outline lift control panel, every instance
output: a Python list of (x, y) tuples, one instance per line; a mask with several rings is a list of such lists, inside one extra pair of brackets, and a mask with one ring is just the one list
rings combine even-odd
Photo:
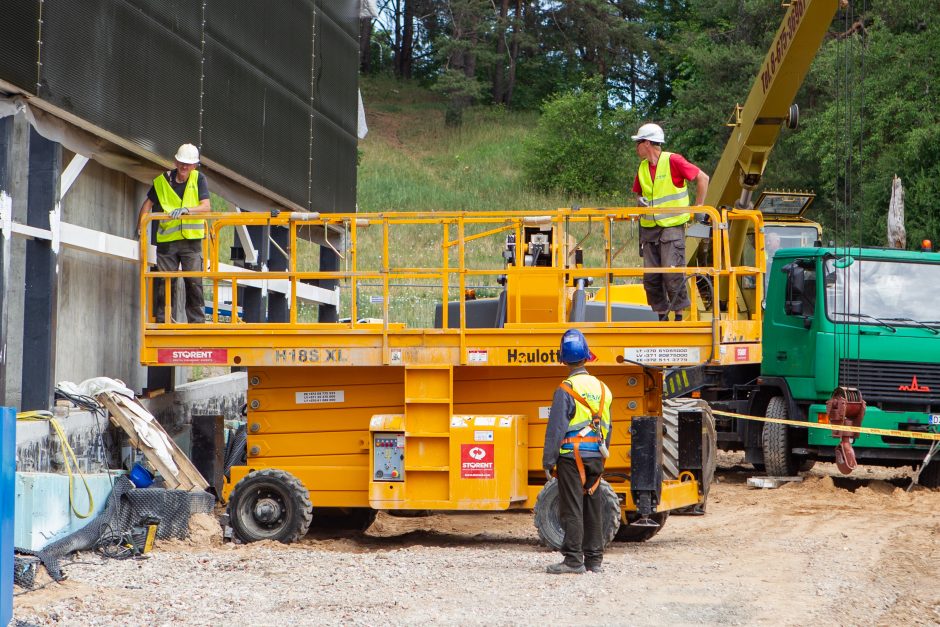
[(373, 480), (378, 481), (404, 481), (404, 465), (405, 437), (403, 433), (373, 433)]

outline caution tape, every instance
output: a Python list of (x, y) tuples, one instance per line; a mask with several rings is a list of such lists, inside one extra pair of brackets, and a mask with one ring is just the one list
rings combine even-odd
[(940, 441), (940, 433), (886, 429), (867, 427), (859, 427), (816, 423), (784, 419), (752, 416), (717, 410), (712, 410), (713, 414), (749, 420), (789, 425), (804, 428), (813, 428), (826, 430), (869, 434), (935, 441)]

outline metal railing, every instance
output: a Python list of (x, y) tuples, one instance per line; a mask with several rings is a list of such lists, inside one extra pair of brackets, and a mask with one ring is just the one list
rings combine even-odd
[[(557, 319), (546, 324), (565, 324), (570, 313), (569, 294), (577, 279), (592, 280), (596, 289), (627, 283), (638, 283), (646, 273), (685, 274), (692, 304), (688, 323), (743, 319), (760, 321), (760, 310), (741, 313), (737, 304), (742, 290), (754, 290), (756, 303), (763, 299), (763, 225), (759, 211), (693, 208), (709, 220), (707, 258), (690, 267), (646, 268), (629, 247), (637, 244), (639, 218), (650, 210), (640, 207), (562, 209), (552, 212), (462, 212), (351, 214), (323, 214), (302, 212), (205, 214), (208, 237), (203, 243), (203, 271), (158, 271), (143, 263), (140, 277), (142, 330), (200, 328), (220, 331), (275, 326), (317, 329), (328, 325), (350, 329), (399, 328), (437, 329), (442, 332), (465, 332), (468, 285), (486, 285), (498, 290), (507, 273), (526, 271), (525, 230), (539, 228), (550, 235), (549, 263), (540, 258), (539, 272), (554, 278), (559, 287)], [(223, 270), (222, 242), (224, 231), (240, 225), (288, 229), (287, 248), (277, 247), (286, 260), (286, 270)], [(207, 284), (212, 314), (206, 325), (173, 322), (170, 315), (163, 316), (168, 322), (157, 324), (154, 317), (153, 282), (165, 281), (163, 309), (169, 314), (172, 279), (195, 277)], [(442, 304), (442, 325), (396, 323), (390, 314), (392, 291), (417, 280), (431, 295), (426, 302)], [(289, 318), (283, 322), (248, 322), (239, 314), (239, 286), (268, 287), (279, 281), (288, 301)], [(325, 323), (300, 319), (300, 293), (306, 284), (338, 284), (349, 301), (338, 304), (349, 321)], [(744, 264), (729, 243), (730, 226), (738, 221), (755, 232), (754, 261)], [(316, 266), (311, 233), (330, 236), (316, 239), (336, 252), (342, 266), (336, 271), (320, 271)], [(359, 297), (380, 287), (381, 294), (372, 294), (382, 313), (362, 322), (366, 310)], [(460, 322), (456, 328), (449, 328), (447, 302), (459, 301)], [(607, 297), (603, 322), (584, 322), (585, 327), (623, 323), (611, 323), (613, 298)], [(511, 264), (505, 264), (506, 237), (517, 242)], [(233, 313), (227, 321), (220, 320), (221, 305), (228, 305)], [(149, 227), (142, 229), (141, 250), (147, 251)], [(226, 285), (231, 288), (231, 303), (219, 302)], [(689, 209), (657, 208), (658, 213), (685, 213)], [(726, 296), (724, 309), (719, 304), (719, 285)], [(144, 221), (162, 220), (166, 216), (151, 214)], [(703, 293), (704, 286), (709, 286), (711, 294)]]

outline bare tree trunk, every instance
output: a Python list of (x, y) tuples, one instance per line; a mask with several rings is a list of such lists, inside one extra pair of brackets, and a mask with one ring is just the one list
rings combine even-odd
[(515, 6), (514, 19), (512, 29), (512, 36), (510, 42), (510, 54), (508, 76), (505, 100), (506, 106), (511, 106), (516, 80), (516, 75), (517, 63), (520, 51), (520, 32), (524, 30), (523, 0), (515, 0)]
[(496, 36), (497, 38), (496, 55), (496, 59), (494, 64), (492, 94), (493, 102), (498, 104), (505, 102), (505, 70), (504, 57), (506, 56), (507, 48), (508, 20), (509, 0), (501, 0)]
[(399, 75), (403, 78), (412, 78), (414, 42), (414, 0), (404, 0), (402, 38), (400, 60), (400, 70)]
[(892, 182), (892, 188), (887, 217), (887, 225), (888, 247), (893, 248), (906, 249), (906, 235), (904, 211), (904, 191), (901, 180), (896, 174)]
[(401, 77), (401, 61), (403, 36), (402, 29), (402, 10), (404, 0), (395, 0), (394, 5), (394, 40), (393, 44), (394, 54), (394, 69), (397, 76)]
[(373, 28), (373, 18), (360, 18), (360, 71), (363, 73), (369, 73), (371, 70), (371, 39)]

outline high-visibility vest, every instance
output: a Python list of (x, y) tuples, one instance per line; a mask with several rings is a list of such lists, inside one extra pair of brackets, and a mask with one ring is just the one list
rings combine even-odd
[[(610, 409), (612, 398), (609, 388), (601, 381), (594, 376), (585, 373), (571, 376), (563, 382), (583, 398), (591, 406), (591, 410), (576, 401), (574, 416), (570, 419), (564, 440), (576, 437), (586, 427), (590, 428), (593, 423), (593, 413), (600, 413), (600, 440), (606, 440), (611, 425), (610, 418)], [(599, 442), (581, 442), (580, 451), (589, 451), (600, 452)], [(560, 454), (573, 454), (574, 446), (570, 442), (561, 445)], [(600, 406), (603, 398), (603, 407)]]
[[(199, 172), (194, 170), (190, 174), (182, 198), (174, 191), (168, 180), (166, 175), (162, 174), (154, 179), (154, 187), (157, 197), (164, 212), (169, 213), (176, 209), (184, 207), (192, 208), (199, 205), (198, 180)], [(159, 222), (156, 238), (156, 243), (164, 243), (186, 239), (191, 240), (199, 240), (205, 238), (205, 220), (184, 217), (178, 220), (164, 220)]]
[[(683, 181), (680, 187), (675, 186), (671, 173), (670, 157), (672, 153), (662, 151), (657, 164), (655, 180), (651, 179), (648, 160), (643, 160), (639, 166), (638, 177), (643, 196), (648, 200), (651, 207), (690, 207), (687, 183)], [(687, 213), (676, 214), (663, 213), (651, 215), (642, 215), (640, 219), (640, 225), (646, 227), (658, 226), (663, 227), (679, 226), (689, 221), (691, 214)]]

